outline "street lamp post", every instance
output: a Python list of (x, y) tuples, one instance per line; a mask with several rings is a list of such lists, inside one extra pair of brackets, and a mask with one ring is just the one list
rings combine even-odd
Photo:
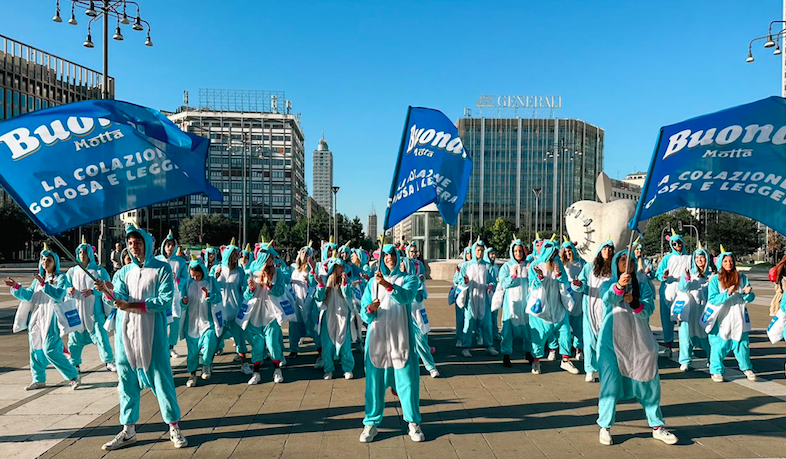
[(332, 190), (334, 198), (333, 214), (334, 226), (334, 243), (338, 244), (337, 221), (337, 194), (340, 188), (340, 187), (336, 186), (332, 186)]
[(537, 234), (538, 230), (538, 221), (539, 203), (539, 199), (542, 192), (542, 188), (533, 188), (532, 190), (535, 196), (535, 231)]
[[(75, 14), (76, 8), (85, 9), (85, 15), (91, 18), (88, 22), (88, 32), (83, 46), (90, 49), (94, 47), (91, 34), (91, 26), (94, 21), (103, 18), (103, 52), (101, 98), (110, 99), (108, 68), (109, 50), (109, 21), (111, 17), (117, 19), (117, 24), (113, 39), (119, 41), (125, 40), (121, 30), (121, 25), (131, 24), (127, 12), (128, 5), (133, 5), (136, 9), (136, 17), (132, 26), (133, 30), (140, 31), (144, 30), (143, 23), (147, 26), (147, 38), (144, 45), (152, 48), (153, 44), (150, 37), (150, 24), (146, 21), (141, 19), (139, 4), (129, 0), (101, 0), (97, 7), (95, 1), (77, 0), (62, 0), (71, 2), (71, 16), (67, 24), (74, 25), (79, 25)], [(108, 267), (108, 260), (105, 254), (109, 253), (109, 241), (106, 235), (107, 224), (105, 219), (101, 219), (99, 227), (98, 257), (101, 263)], [(57, 23), (62, 23), (60, 4), (60, 0), (56, 0), (56, 13), (52, 20)]]

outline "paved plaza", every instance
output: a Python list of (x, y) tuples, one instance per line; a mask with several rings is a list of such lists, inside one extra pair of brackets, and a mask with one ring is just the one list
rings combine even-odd
[[(750, 309), (754, 330), (751, 336), (753, 365), (761, 380), (749, 383), (736, 369), (736, 361), (727, 359), (727, 377), (734, 381), (714, 384), (704, 370), (704, 360), (696, 360), (694, 371), (680, 374), (676, 361), (660, 358), (664, 417), (681, 441), (673, 447), (652, 439), (641, 408), (633, 402), (619, 405), (612, 447), (598, 444), (597, 409), (598, 384), (585, 384), (583, 375), (571, 375), (558, 368), (558, 362), (543, 362), (543, 375), (533, 376), (521, 353), (515, 354), (514, 368), (503, 368), (500, 357), (490, 357), (478, 348), (470, 360), (458, 356), (453, 333), (454, 313), (446, 304), (449, 283), (427, 281), (430, 296), (427, 305), (434, 330), (429, 337), (442, 377), (433, 379), (421, 368), (421, 405), (426, 443), (411, 442), (396, 399), (389, 391), (385, 415), (378, 439), (369, 445), (357, 442), (362, 428), (365, 385), (361, 353), (355, 353), (355, 380), (321, 380), (322, 372), (312, 368), (317, 356), (311, 344), (283, 370), (286, 383), (273, 385), (271, 364), (262, 367), (263, 384), (250, 387), (229, 354), (217, 356), (213, 378), (186, 389), (185, 359), (173, 360), (178, 397), (183, 415), (181, 426), (190, 446), (176, 451), (170, 442), (155, 399), (149, 391), (143, 392), (137, 445), (107, 454), (99, 448), (119, 431), (116, 375), (103, 370), (94, 347), (86, 347), (82, 388), (75, 392), (65, 386), (54, 369), (48, 370), (48, 389), (26, 393), (22, 387), (29, 382), (27, 334), (10, 334), (16, 302), (4, 288), (0, 295), (0, 457), (5, 458), (231, 458), (462, 458), (708, 458), (786, 457), (786, 381), (784, 377), (784, 342), (771, 346), (763, 330), (769, 321), (767, 306), (773, 292), (764, 272), (750, 274), (758, 297)], [(29, 270), (19, 269), (12, 273), (21, 279), (29, 279)], [(660, 329), (657, 313), (652, 319), (653, 329)], [(3, 278), (12, 272), (0, 269)]]

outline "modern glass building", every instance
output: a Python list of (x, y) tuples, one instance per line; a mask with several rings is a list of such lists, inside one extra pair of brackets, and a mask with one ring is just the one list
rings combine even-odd
[(458, 121), (458, 130), (466, 149), (473, 159), (473, 169), (466, 202), (460, 216), (459, 224), (462, 230), (482, 227), (484, 222), (502, 217), (509, 220), (517, 227), (523, 227), (546, 233), (564, 233), (564, 211), (574, 202), (582, 200), (596, 200), (595, 189), (596, 178), (603, 169), (604, 129), (576, 119), (478, 118), (465, 117)]
[(312, 193), (314, 198), (327, 212), (331, 217), (333, 214), (333, 194), (332, 190), (333, 184), (333, 155), (323, 135), (322, 139), (319, 141), (317, 149), (313, 151), (312, 186)]

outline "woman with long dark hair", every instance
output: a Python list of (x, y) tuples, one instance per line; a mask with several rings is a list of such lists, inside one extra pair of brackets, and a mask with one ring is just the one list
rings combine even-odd
[(616, 406), (620, 400), (636, 399), (643, 407), (654, 438), (669, 444), (675, 444), (678, 438), (665, 428), (660, 406), (661, 390), (658, 369), (658, 346), (649, 326), (649, 318), (654, 311), (654, 300), (652, 291), (647, 282), (639, 282), (635, 273), (636, 260), (633, 256), (629, 261), (627, 249), (617, 253), (613, 258), (611, 279), (604, 283), (603, 301), (607, 309), (599, 331), (597, 349), (600, 384), (598, 425), (600, 426), (599, 440), (602, 445), (612, 445), (611, 428), (615, 422)]
[(580, 284), (577, 288), (583, 293), (582, 302), (582, 329), (585, 381), (590, 383), (595, 381), (595, 376), (597, 372), (597, 338), (601, 323), (605, 315), (606, 309), (602, 299), (602, 286), (611, 278), (612, 270), (612, 260), (614, 256), (614, 243), (609, 239), (598, 248), (593, 262), (586, 264), (578, 278)]

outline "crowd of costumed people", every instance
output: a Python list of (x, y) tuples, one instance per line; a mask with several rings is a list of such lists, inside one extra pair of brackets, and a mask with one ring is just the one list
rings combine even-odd
[[(157, 248), (152, 235), (134, 224), (127, 224), (125, 241), (111, 253), (112, 276), (96, 262), (94, 247), (84, 240), (73, 253), (78, 264), (61, 274), (59, 254), (44, 245), (38, 271), (27, 288), (9, 277), (5, 282), (20, 303), (14, 322), (14, 332), (28, 330), (32, 380), (26, 390), (46, 388), (46, 368), (51, 363), (74, 390), (80, 388), (83, 347), (94, 344), (107, 371), (117, 372), (122, 430), (102, 448), (112, 450), (135, 443), (141, 390), (151, 388), (176, 449), (188, 445), (179, 425), (181, 416), (170, 359), (185, 357), (189, 389), (212, 379), (214, 357), (228, 351), (225, 342), (231, 338), (234, 370), (248, 376), (248, 385), (285, 382), (287, 361), (295, 361), (309, 341), (317, 351), (314, 367), (326, 381), (338, 376), (355, 379), (356, 356), (362, 359), (365, 378), (365, 414), (360, 442), (372, 442), (382, 421), (387, 388), (397, 397), (412, 441), (424, 441), (419, 404), (421, 364), (431, 378), (441, 377), (429, 341), (430, 324), (426, 310), (426, 269), (418, 245), (385, 245), (374, 252), (326, 241), (319, 252), (310, 245), (300, 248), (291, 266), (278, 254), (273, 241), (239, 247), (235, 242), (190, 253), (179, 246), (171, 231)], [(600, 383), (598, 409), (599, 441), (609, 446), (618, 401), (636, 399), (643, 407), (654, 438), (673, 445), (678, 438), (666, 428), (662, 413), (658, 366), (659, 346), (648, 323), (656, 307), (654, 279), (659, 280), (658, 298), (667, 358), (671, 356), (677, 323), (680, 371), (688, 371), (696, 348), (705, 351), (712, 381), (724, 382), (724, 358), (732, 351), (747, 379), (755, 380), (749, 352), (750, 322), (746, 307), (755, 297), (746, 275), (737, 270), (734, 254), (722, 249), (713, 268), (710, 254), (700, 246), (690, 255), (681, 236), (674, 233), (668, 238), (671, 250), (655, 268), (636, 240), (631, 251), (617, 249), (611, 239), (600, 244), (591, 262), (584, 262), (573, 241), (537, 238), (530, 244), (514, 237), (505, 251), (509, 261), (498, 265), (496, 251), (479, 239), (464, 250), (447, 300), (455, 312), (455, 347), (464, 359), (481, 350), (512, 368), (514, 350), (520, 350), (533, 376), (557, 368), (577, 376), (583, 371), (586, 383)], [(774, 322), (786, 320), (786, 300), (780, 301)], [(184, 340), (187, 355), (179, 355), (175, 347)]]

